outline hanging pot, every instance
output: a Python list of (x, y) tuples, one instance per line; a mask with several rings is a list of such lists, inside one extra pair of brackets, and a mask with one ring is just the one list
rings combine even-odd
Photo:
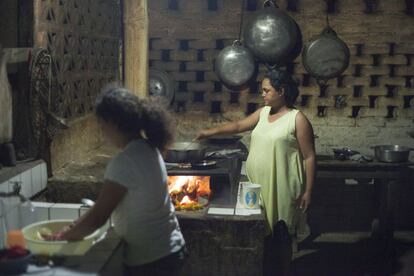
[[(298, 55), (297, 51), (301, 38), (300, 30), (294, 19), (292, 18), (286, 13), (278, 8), (276, 4), (272, 1), (265, 1), (263, 9), (256, 12), (247, 23), (243, 30), (243, 40), (244, 44), (253, 54), (257, 59), (268, 64), (273, 64), (278, 66), (282, 66), (293, 60), (295, 54)], [(301, 48), (299, 47), (299, 53)]]
[(240, 41), (235, 40), (231, 46), (228, 46), (222, 49), (215, 60), (215, 71), (220, 80), (227, 86), (234, 90), (238, 90), (248, 83), (252, 78), (256, 71), (256, 66), (254, 58), (250, 51), (241, 45)]
[(171, 103), (173, 99), (174, 95), (174, 82), (173, 80), (167, 72), (160, 70), (151, 68), (150, 70), (149, 68), (149, 92), (150, 96), (156, 96), (165, 98), (168, 103)]
[(345, 43), (339, 38), (334, 30), (328, 25), (320, 34), (312, 38), (305, 47), (302, 53), (302, 62), (307, 72), (312, 76), (318, 80), (326, 80), (340, 76), (345, 71), (349, 64), (349, 58), (350, 56), (349, 49)]

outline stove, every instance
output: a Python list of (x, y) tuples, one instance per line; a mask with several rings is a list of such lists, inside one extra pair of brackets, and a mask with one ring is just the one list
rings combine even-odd
[[(206, 160), (215, 162), (215, 166), (207, 166), (205, 169), (198, 166), (194, 168), (189, 164), (184, 164), (172, 166), (167, 166), (167, 171), (170, 181), (177, 181), (182, 182), (177, 186), (184, 186), (183, 181), (187, 181), (184, 190), (187, 191), (187, 196), (200, 203), (196, 209), (200, 208), (200, 205), (223, 205), (234, 206), (237, 201), (238, 184), (240, 179), (240, 174), (242, 161), (247, 155), (247, 149), (240, 142), (235, 145), (216, 145), (207, 147), (206, 152)], [(209, 183), (209, 188), (211, 193), (207, 196), (203, 187), (202, 192), (193, 191), (193, 187), (195, 183), (203, 183), (208, 179)], [(170, 194), (175, 202), (176, 207), (180, 205), (179, 202), (185, 202), (189, 200), (184, 193), (180, 193), (180, 196), (177, 196), (177, 190), (174, 190), (172, 195), (170, 187)], [(201, 193), (205, 196), (200, 196)], [(198, 188), (200, 185), (196, 185)], [(179, 192), (182, 192), (182, 188)]]

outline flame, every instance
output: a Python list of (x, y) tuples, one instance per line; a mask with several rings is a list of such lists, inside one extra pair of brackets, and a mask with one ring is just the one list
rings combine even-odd
[(202, 197), (203, 198), (202, 203), (208, 202), (208, 199), (211, 193), (210, 186), (210, 176), (168, 176), (168, 187), (169, 193), (173, 201), (175, 206), (182, 206), (191, 204), (195, 204), (199, 203), (199, 198)]
[(180, 203), (180, 205), (185, 205), (193, 203), (194, 201), (191, 200), (189, 196), (185, 195), (187, 196), (184, 196)]

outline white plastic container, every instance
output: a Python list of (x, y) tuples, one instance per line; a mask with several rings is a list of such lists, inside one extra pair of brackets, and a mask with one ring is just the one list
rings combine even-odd
[(34, 254), (41, 255), (50, 255), (65, 256), (84, 255), (95, 243), (98, 240), (100, 231), (99, 229), (94, 232), (82, 240), (78, 241), (46, 241), (39, 238), (39, 231), (44, 228), (48, 229), (53, 233), (54, 233), (60, 230), (64, 227), (69, 225), (74, 221), (70, 220), (51, 220), (49, 221), (44, 221), (31, 224), (23, 228), (22, 231), (26, 241), (28, 249)]
[(242, 182), (241, 185), (241, 202), (244, 207), (248, 209), (256, 209), (260, 208), (260, 192), (261, 186), (258, 184), (253, 183), (249, 182)]

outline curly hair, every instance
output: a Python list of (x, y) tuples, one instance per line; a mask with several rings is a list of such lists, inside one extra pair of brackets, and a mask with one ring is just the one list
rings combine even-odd
[(145, 99), (139, 98), (129, 90), (120, 86), (112, 84), (102, 90), (101, 94), (97, 98), (95, 104), (95, 114), (100, 118), (107, 122), (111, 122), (115, 124), (121, 132), (128, 134), (139, 134), (143, 129), (148, 142), (151, 146), (158, 148), (162, 152), (173, 138), (173, 133), (172, 120), (170, 115), (162, 103), (157, 102), (153, 99)]
[(272, 86), (274, 88), (278, 91), (283, 88), (286, 104), (289, 108), (293, 108), (297, 98), (299, 94), (298, 86), (299, 84), (290, 74), (285, 71), (281, 70), (271, 70), (265, 74), (264, 78), (269, 79)]

